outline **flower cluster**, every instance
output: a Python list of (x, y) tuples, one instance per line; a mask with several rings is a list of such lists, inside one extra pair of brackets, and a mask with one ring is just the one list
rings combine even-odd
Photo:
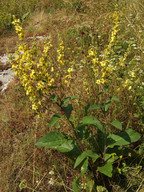
[[(59, 48), (57, 50), (57, 61), (59, 70), (56, 74), (56, 76), (60, 79), (62, 84), (64, 85), (66, 84), (68, 86), (71, 79), (73, 78), (74, 74), (74, 64), (73, 62), (69, 62), (69, 61), (65, 59), (64, 48), (63, 42), (59, 37)], [(69, 63), (66, 62), (68, 61)]]
[[(136, 79), (136, 65), (133, 65), (133, 56), (131, 56), (132, 51), (134, 42), (132, 41), (127, 41), (123, 42), (121, 37), (119, 33), (120, 29), (120, 20), (122, 16), (118, 9), (118, 7), (116, 4), (114, 13), (109, 17), (113, 20), (113, 25), (109, 41), (109, 43), (104, 50), (102, 50), (99, 54), (98, 47), (94, 45), (93, 44), (89, 47), (87, 56), (84, 60), (83, 63), (88, 72), (85, 76), (88, 80), (88, 75), (92, 80), (95, 79), (95, 84), (102, 85), (111, 85), (114, 83), (118, 88), (119, 86), (118, 91), (121, 89), (128, 88), (126, 89), (131, 90)], [(86, 79), (84, 79), (83, 83), (86, 91), (86, 93), (89, 88), (85, 86), (89, 86)]]
[[(51, 89), (51, 87), (55, 87), (57, 84), (61, 82), (62, 86), (66, 85), (67, 86), (74, 75), (73, 74), (74, 72), (73, 63), (66, 63), (64, 55), (64, 49), (63, 42), (64, 41), (60, 40), (59, 47), (57, 50), (57, 57), (55, 65), (52, 59), (50, 52), (53, 46), (51, 42), (51, 38), (47, 38), (44, 42), (43, 49), (40, 48), (35, 40), (32, 44), (33, 45), (29, 46), (23, 41), (19, 44), (17, 50), (14, 55), (11, 62), (12, 66), (12, 68), (15, 72), (15, 74), (19, 77), (20, 81), (24, 88), (26, 92), (26, 95), (28, 95), (30, 100), (32, 103), (32, 109), (36, 111), (36, 112), (40, 112), (45, 105), (44, 103), (46, 99), (50, 93)], [(23, 30), (20, 26), (20, 21), (16, 19), (12, 22), (15, 26), (16, 32), (18, 33), (20, 40), (23, 35)], [(61, 79), (61, 81), (58, 80)]]
[(16, 19), (14, 15), (13, 17), (14, 21), (12, 23), (15, 27), (16, 32), (18, 35), (20, 40), (24, 40), (24, 33), (22, 27), (20, 25), (20, 19)]
[[(42, 100), (43, 95), (47, 95), (50, 91), (50, 87), (54, 84), (55, 81), (53, 77), (54, 69), (53, 63), (49, 55), (49, 52), (52, 46), (51, 41), (51, 39), (47, 40), (45, 40), (44, 45), (42, 53), (41, 50), (37, 43), (38, 42), (33, 42), (32, 46), (28, 48), (28, 46), (24, 41), (19, 44), (12, 61), (12, 69), (17, 73), (15, 73), (19, 78), (21, 82), (22, 86), (23, 85), (27, 95), (28, 95), (30, 100), (32, 103), (32, 109), (37, 111), (42, 107), (43, 103), (43, 98)], [(19, 25), (20, 20), (14, 20), (13, 24), (15, 25), (16, 33), (17, 31), (18, 35), (23, 31), (21, 27)], [(21, 36), (18, 37), (21, 39)]]
[(116, 9), (111, 17), (112, 17), (114, 25), (114, 26), (112, 29), (110, 40), (108, 46), (106, 47), (101, 55), (102, 56), (100, 59), (96, 50), (97, 48), (93, 46), (90, 47), (88, 51), (88, 58), (89, 58), (91, 62), (88, 64), (91, 68), (94, 75), (96, 84), (103, 84), (108, 83), (111, 78), (111, 76), (116, 69), (117, 67), (111, 63), (112, 56), (114, 52), (114, 50), (113, 49), (116, 44), (116, 38), (119, 31), (119, 17), (121, 16), (117, 11), (117, 7), (116, 5)]

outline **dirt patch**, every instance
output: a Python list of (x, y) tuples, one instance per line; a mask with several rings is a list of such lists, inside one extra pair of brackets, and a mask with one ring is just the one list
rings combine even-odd
[(11, 32), (13, 33), (8, 36), (7, 37), (3, 36), (0, 37), (0, 54), (2, 57), (5, 53), (10, 52), (14, 52), (18, 39), (17, 35), (13, 32)]
[(0, 71), (6, 70), (10, 68), (11, 68), (11, 64), (9, 63), (8, 63), (4, 65), (1, 61), (0, 63)]

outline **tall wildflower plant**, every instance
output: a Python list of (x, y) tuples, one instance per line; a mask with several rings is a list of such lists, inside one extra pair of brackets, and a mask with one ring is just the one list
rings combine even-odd
[(84, 80), (84, 84), (85, 90), (91, 89), (89, 85), (86, 89), (88, 74), (91, 79), (95, 78), (95, 84), (102, 86), (107, 85), (109, 86), (114, 85), (117, 87), (117, 91), (124, 90), (122, 89), (132, 90), (132, 87), (136, 87), (135, 86), (137, 82), (140, 87), (141, 84), (137, 79), (136, 75), (140, 69), (140, 65), (136, 59), (132, 54), (133, 50), (133, 46), (134, 42), (130, 40), (126, 40), (123, 42), (120, 32), (120, 26), (123, 15), (122, 14), (118, 9), (118, 4), (117, 6), (116, 4), (114, 13), (110, 15), (111, 20), (113, 21), (113, 25), (110, 36), (109, 40), (109, 44), (107, 45), (106, 46), (104, 50), (98, 51), (98, 47), (92, 44), (89, 48), (87, 57), (83, 61), (85, 69), (86, 69), (90, 72), (85, 75), (86, 79)]
[[(113, 83), (113, 78), (119, 86), (119, 80), (121, 83), (122, 87), (128, 87), (129, 90), (131, 85), (135, 77), (135, 70), (129, 71), (127, 69), (131, 69), (131, 65), (124, 70), (126, 62), (130, 60), (128, 57), (130, 50), (129, 44), (126, 44), (125, 50), (123, 51), (118, 47), (119, 45), (118, 35), (121, 15), (118, 11), (118, 7), (116, 6), (114, 13), (111, 17), (114, 23), (111, 34), (110, 40), (108, 45), (102, 52), (101, 56), (98, 55), (97, 48), (93, 45), (89, 47), (87, 58), (83, 60), (83, 64), (82, 68), (74, 61), (70, 62), (65, 59), (65, 50), (64, 43), (59, 36), (59, 45), (56, 52), (55, 61), (51, 56), (51, 49), (53, 49), (52, 41), (51, 37), (45, 39), (42, 51), (35, 40), (31, 46), (29, 46), (25, 43), (23, 31), (20, 25), (20, 20), (15, 19), (13, 23), (20, 39), (21, 43), (20, 43), (12, 61), (12, 67), (18, 76), (24, 88), (32, 103), (32, 109), (41, 115), (44, 109), (49, 109), (49, 103), (57, 105), (57, 113), (54, 113), (49, 123), (49, 128), (53, 128), (62, 119), (66, 122), (66, 126), (70, 127), (70, 132), (66, 133), (55, 131), (50, 132), (39, 140), (36, 145), (41, 147), (45, 146), (66, 154), (75, 161), (74, 168), (80, 168), (80, 173), (72, 183), (74, 191), (77, 192), (80, 190), (80, 178), (84, 178), (86, 175), (85, 190), (90, 191), (98, 189), (98, 185), (102, 180), (104, 186), (110, 191), (112, 190), (108, 179), (108, 177), (111, 178), (115, 174), (114, 170), (120, 170), (120, 162), (130, 154), (132, 157), (136, 155), (135, 151), (129, 147), (130, 144), (139, 140), (140, 134), (131, 129), (124, 130), (120, 121), (116, 120), (111, 122), (107, 116), (110, 107), (113, 102), (119, 102), (118, 98), (109, 95), (108, 90), (105, 86)], [(65, 97), (65, 87), (70, 93), (75, 77), (75, 73), (82, 69), (84, 78), (82, 79), (85, 91), (89, 93), (94, 90), (99, 86), (103, 87), (104, 101), (100, 103), (92, 105), (89, 102), (84, 108), (83, 118), (75, 116), (75, 112), (73, 106), (70, 102), (76, 99), (75, 96)], [(103, 120), (99, 121), (95, 116), (91, 116), (90, 112), (98, 109), (103, 115)], [(125, 77), (129, 78), (127, 82), (125, 82)], [(91, 79), (91, 87), (88, 80)]]
[(33, 42), (31, 46), (29, 46), (25, 43), (24, 39), (24, 35), (22, 27), (20, 25), (20, 19), (16, 19), (12, 22), (15, 26), (16, 33), (18, 34), (20, 41), (20, 43), (16, 52), (14, 56), (11, 56), (13, 60), (12, 63), (12, 69), (16, 72), (15, 75), (18, 76), (29, 98), (32, 103), (32, 109), (33, 109), (38, 112), (38, 111), (42, 110), (43, 106), (45, 106), (45, 101), (51, 96), (53, 87), (54, 88), (58, 88), (58, 89), (65, 86), (69, 87), (70, 82), (73, 78), (74, 70), (73, 63), (66, 63), (64, 53), (64, 49), (63, 42), (59, 37), (59, 46), (57, 49), (56, 60), (54, 65), (54, 62), (50, 56), (50, 52), (53, 47), (52, 43), (51, 42), (51, 37), (45, 39), (43, 49), (42, 51), (37, 42), (35, 41)]

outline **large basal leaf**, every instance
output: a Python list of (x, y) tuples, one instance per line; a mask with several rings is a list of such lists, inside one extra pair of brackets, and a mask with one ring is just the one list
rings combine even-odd
[(137, 132), (131, 129), (129, 129), (124, 132), (122, 132), (114, 134), (109, 134), (109, 136), (107, 138), (107, 145), (112, 148), (112, 147), (117, 146), (127, 145), (133, 142), (135, 142), (139, 140), (140, 138), (140, 134)]
[(120, 122), (116, 120), (110, 123), (109, 124), (120, 130), (122, 130), (122, 126), (121, 122)]
[(83, 117), (83, 118), (80, 122), (81, 124), (86, 125), (94, 125), (95, 126), (103, 132), (104, 132), (104, 128), (102, 124), (100, 123), (101, 122), (94, 117), (87, 116)]
[(69, 139), (68, 138), (65, 134), (60, 134), (56, 132), (51, 132), (41, 138), (36, 144), (36, 146), (45, 147), (52, 148), (50, 149), (55, 149), (61, 152), (68, 152), (72, 150), (73, 150), (74, 146), (74, 141)]
[(55, 148), (60, 152), (64, 153), (65, 152), (69, 152), (73, 150), (74, 149), (74, 145), (73, 140), (69, 140), (60, 145)]
[(100, 172), (109, 177), (112, 177), (112, 172), (113, 170), (112, 163), (108, 163), (104, 165), (105, 166), (99, 167), (97, 168), (99, 172)]
[(49, 127), (52, 128), (56, 123), (63, 115), (59, 114), (54, 114), (49, 123)]
[(96, 159), (100, 156), (99, 155), (93, 152), (91, 151), (93, 150), (86, 150), (88, 151), (84, 151), (81, 155), (77, 157), (74, 167), (75, 169), (85, 158), (90, 157), (93, 159), (93, 162), (97, 160)]

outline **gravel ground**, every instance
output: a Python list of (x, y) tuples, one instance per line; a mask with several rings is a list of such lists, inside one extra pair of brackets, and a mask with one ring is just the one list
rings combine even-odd
[[(8, 57), (8, 54), (4, 54), (3, 56), (0, 56), (0, 61), (2, 68), (0, 70), (0, 91), (4, 91), (7, 87), (9, 83), (13, 80), (14, 76), (15, 73), (14, 73), (10, 67), (10, 64), (8, 67), (7, 63), (11, 62), (10, 61)], [(8, 69), (3, 69), (6, 68)]]

